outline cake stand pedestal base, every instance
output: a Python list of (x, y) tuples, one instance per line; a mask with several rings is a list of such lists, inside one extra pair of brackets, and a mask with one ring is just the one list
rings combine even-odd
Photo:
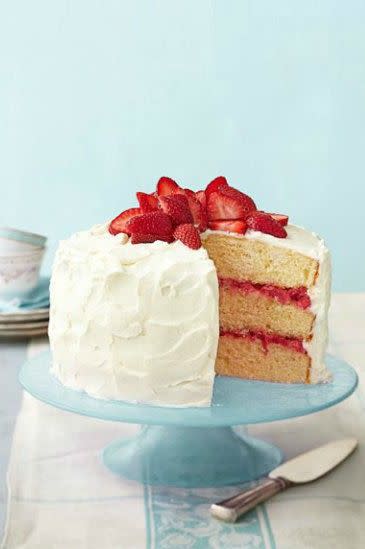
[(208, 487), (238, 484), (260, 478), (282, 462), (282, 452), (272, 445), (244, 434), (239, 436), (229, 427), (201, 428), (203, 427), (145, 426), (136, 437), (112, 443), (103, 451), (103, 462), (113, 473), (145, 484), (162, 485), (171, 485), (179, 487)]
[(212, 404), (208, 407), (163, 407), (94, 398), (81, 391), (76, 391), (61, 384), (50, 371), (51, 357), (48, 352), (31, 359), (25, 363), (19, 375), (20, 382), (30, 394), (46, 403), (64, 410), (91, 417), (107, 420), (146, 425), (135, 438), (116, 441), (104, 450), (103, 461), (110, 470), (118, 475), (144, 483), (189, 487), (210, 487), (242, 483), (256, 479), (266, 474), (281, 462), (282, 456), (279, 449), (261, 440), (253, 438), (246, 434), (238, 435), (230, 426), (257, 424), (296, 417), (319, 411), (339, 403), (353, 393), (358, 383), (356, 372), (342, 360), (327, 356), (326, 363), (332, 375), (332, 380), (325, 384), (311, 385), (270, 383), (217, 376), (215, 380)]

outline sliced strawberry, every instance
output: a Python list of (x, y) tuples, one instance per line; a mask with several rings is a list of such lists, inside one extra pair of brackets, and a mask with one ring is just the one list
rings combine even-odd
[(246, 214), (257, 209), (255, 203), (251, 197), (244, 193), (232, 187), (228, 186), (223, 188), (219, 191), (223, 194), (238, 201), (245, 210)]
[(251, 211), (256, 210), (255, 204), (249, 196), (231, 187), (227, 186), (228, 187), (222, 187), (219, 191), (213, 192), (207, 195), (207, 212), (209, 221), (216, 220), (225, 220), (244, 219)]
[(206, 194), (204, 190), (200, 190), (195, 193), (196, 198), (198, 199), (204, 209), (206, 209), (207, 203)]
[(152, 243), (156, 241), (157, 240), (161, 240), (167, 242), (172, 242), (174, 237), (170, 236), (161, 236), (149, 234), (145, 234), (133, 233), (131, 237), (131, 243), (133, 244), (148, 243)]
[(270, 216), (274, 219), (282, 226), (286, 226), (288, 223), (288, 216), (283, 214), (269, 213)]
[(149, 194), (142, 192), (137, 192), (136, 194), (142, 213), (146, 213), (157, 210), (158, 208), (158, 201), (157, 197), (153, 194)]
[(247, 223), (243, 220), (228, 220), (226, 221), (211, 221), (208, 223), (208, 227), (213, 230), (217, 230), (230, 232), (234, 232), (242, 234), (246, 233), (247, 227)]
[(157, 192), (158, 196), (164, 196), (174, 194), (179, 194), (182, 190), (176, 182), (172, 179), (168, 177), (162, 176), (159, 180), (157, 184)]
[(180, 194), (174, 194), (176, 195), (164, 196), (159, 197), (159, 200), (162, 210), (171, 217), (173, 221), (175, 226), (185, 223), (193, 223), (193, 217), (191, 213), (187, 196)]
[(134, 217), (138, 216), (142, 213), (140, 208), (130, 208), (121, 213), (117, 217), (112, 220), (109, 226), (109, 232), (114, 235), (118, 234), (122, 232), (130, 234), (125, 225)]
[(187, 246), (192, 249), (199, 249), (201, 246), (201, 241), (199, 232), (197, 228), (192, 224), (182, 224), (177, 227), (174, 232), (173, 235), (175, 239), (180, 241)]
[(286, 230), (274, 219), (272, 218), (270, 214), (256, 211), (257, 212), (253, 212), (247, 216), (246, 221), (248, 228), (268, 234), (270, 234), (278, 238), (286, 238), (287, 234)]
[(188, 200), (190, 209), (193, 217), (193, 221), (194, 225), (198, 227), (199, 231), (202, 232), (206, 230), (207, 226), (207, 219), (206, 212), (202, 205), (198, 199), (195, 193), (189, 189), (184, 189), (185, 194)]
[(223, 187), (229, 186), (228, 185), (227, 179), (223, 176), (218, 176), (209, 183), (206, 188), (205, 192), (207, 196), (211, 193), (219, 190)]
[(130, 234), (155, 235), (158, 237), (171, 237), (173, 232), (173, 224), (169, 215), (161, 211), (154, 211), (133, 218), (128, 222), (126, 227)]

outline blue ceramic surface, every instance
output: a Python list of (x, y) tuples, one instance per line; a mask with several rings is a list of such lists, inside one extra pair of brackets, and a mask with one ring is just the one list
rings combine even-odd
[(27, 362), (21, 370), (19, 379), (24, 388), (36, 398), (65, 410), (106, 420), (155, 425), (168, 425), (202, 427), (228, 426), (266, 422), (290, 418), (316, 412), (338, 403), (347, 397), (355, 390), (357, 383), (357, 375), (350, 365), (339, 359), (328, 356), (326, 362), (334, 378), (330, 383), (315, 385), (294, 385), (242, 380), (237, 378), (217, 377), (215, 381), (212, 406), (203, 408), (184, 408), (162, 407), (124, 402), (95, 399), (82, 392), (74, 391), (63, 386), (49, 371), (51, 360), (50, 353), (45, 353)]
[(144, 426), (139, 435), (129, 439), (114, 442), (105, 449), (102, 456), (105, 466), (117, 475), (146, 484), (157, 485), (169, 485), (181, 487), (205, 487), (234, 485), (260, 478), (279, 465), (283, 457), (280, 449), (272, 445), (243, 433), (237, 434), (232, 428), (226, 427), (203, 428), (199, 427)]
[(168, 485), (183, 487), (207, 487), (237, 484), (260, 478), (278, 465), (282, 459), (282, 453), (278, 448), (244, 433), (239, 435), (229, 426), (234, 425), (273, 421), (311, 413), (332, 406), (349, 396), (356, 388), (357, 376), (354, 370), (343, 361), (328, 356), (327, 363), (334, 377), (330, 383), (315, 386), (278, 384), (248, 381), (223, 377), (216, 378), (212, 406), (207, 408), (170, 408), (95, 399), (83, 393), (67, 389), (50, 374), (50, 354), (46, 353), (30, 360), (23, 367), (20, 373), (20, 382), (27, 391), (40, 400), (65, 410), (102, 419), (145, 424), (138, 436), (111, 443), (103, 452), (102, 458), (104, 463), (113, 473), (145, 484)]

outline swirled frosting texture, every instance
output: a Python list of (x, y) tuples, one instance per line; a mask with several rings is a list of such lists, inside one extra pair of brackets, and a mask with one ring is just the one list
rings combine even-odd
[(74, 389), (84, 390), (94, 397), (151, 403), (159, 405), (193, 406), (210, 405), (214, 378), (214, 368), (219, 332), (218, 301), (218, 287), (216, 271), (204, 248), (193, 251), (178, 241), (171, 244), (158, 241), (152, 244), (131, 245), (125, 235), (110, 236), (106, 226), (96, 226), (90, 230), (81, 232), (62, 242), (56, 255), (51, 284), (51, 304), (49, 334), (53, 358), (52, 370), (62, 383)]

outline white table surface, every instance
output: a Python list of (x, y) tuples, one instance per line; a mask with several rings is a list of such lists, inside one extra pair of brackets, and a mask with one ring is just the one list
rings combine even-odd
[[(115, 481), (114, 477), (108, 477), (96, 464), (94, 452), (116, 436), (138, 428), (83, 418), (54, 409), (36, 401), (27, 394), (23, 401), (21, 414), (22, 392), (17, 381), (17, 374), (27, 355), (47, 346), (45, 341), (0, 343), (0, 535), (4, 530), (5, 518), (8, 506), (8, 532), (3, 546), (7, 549), (99, 548), (104, 549), (152, 547), (167, 549), (174, 547), (250, 548), (303, 549), (363, 549), (365, 543), (365, 294), (338, 294), (333, 296), (330, 318), (330, 352), (350, 362), (360, 374), (360, 386), (356, 393), (346, 401), (330, 409), (304, 418), (253, 427), (250, 431), (279, 445), (288, 457), (334, 438), (347, 435), (359, 437), (360, 446), (354, 455), (329, 476), (311, 485), (292, 489), (258, 510), (240, 525), (222, 525), (209, 517), (208, 508), (213, 499), (227, 495), (227, 490), (144, 490), (132, 483)], [(41, 439), (27, 433), (36, 425), (42, 430), (42, 440), (50, 436), (53, 444), (68, 445), (69, 468), (57, 484), (50, 457), (41, 455)], [(81, 485), (87, 499), (70, 501), (66, 498), (64, 485), (68, 480), (70, 484), (68, 495), (72, 494), (73, 484)], [(5, 479), (8, 466), (13, 432), (17, 417), (16, 435), (13, 444), (10, 480), (12, 497), (8, 499)], [(55, 440), (53, 426), (59, 421), (69, 429), (68, 438)], [(19, 444), (29, 455), (29, 460), (19, 461)], [(54, 520), (58, 527), (46, 527)], [(88, 494), (99, 494), (92, 501)], [(95, 516), (95, 501), (100, 505)], [(37, 466), (46, 462), (47, 469)], [(23, 527), (23, 539), (19, 534)], [(85, 437), (80, 442), (80, 433)], [(71, 431), (76, 437), (70, 438)]]

